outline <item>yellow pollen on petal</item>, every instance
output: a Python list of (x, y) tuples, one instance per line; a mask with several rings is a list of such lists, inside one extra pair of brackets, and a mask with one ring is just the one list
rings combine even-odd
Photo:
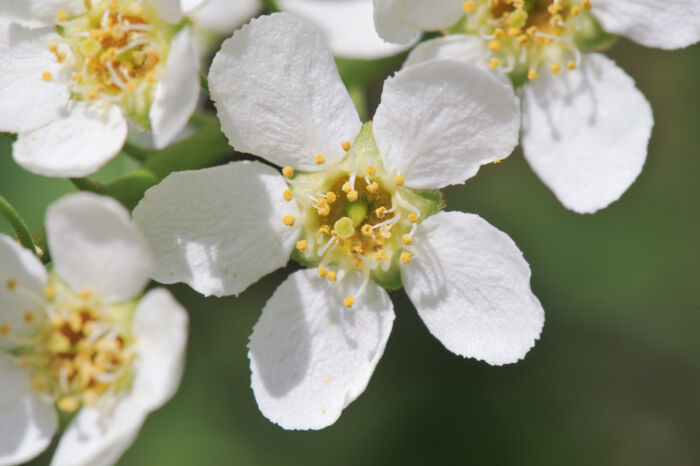
[(33, 312), (28, 310), (23, 313), (23, 318), (26, 323), (30, 323), (34, 321), (35, 320), (35, 316)]
[(354, 302), (354, 297), (350, 296), (349, 296), (345, 298), (343, 302), (346, 307), (349, 308), (353, 306)]
[(296, 248), (300, 251), (306, 251), (308, 248), (306, 240), (301, 240), (296, 243)]
[(324, 163), (325, 161), (325, 159), (322, 154), (319, 153), (315, 155), (314, 160), (317, 165), (320, 165)]
[(466, 13), (469, 13), (473, 11), (475, 7), (475, 5), (474, 1), (465, 1), (463, 5), (463, 8)]
[(294, 175), (294, 170), (291, 166), (287, 166), (282, 169), (282, 173), (284, 177), (288, 178), (292, 178)]
[(86, 300), (91, 298), (92, 296), (92, 292), (88, 290), (82, 290), (79, 295), (81, 299)]
[(11, 291), (15, 290), (17, 288), (18, 284), (18, 282), (14, 279), (8, 279), (6, 282), (6, 288)]
[(400, 259), (403, 264), (407, 264), (411, 262), (412, 256), (411, 254), (407, 252), (403, 252), (400, 256)]
[(494, 57), (490, 59), (489, 66), (490, 69), (494, 69), (498, 68), (501, 64), (501, 60), (497, 58)]
[(569, 70), (573, 70), (577, 68), (576, 62), (572, 60), (567, 63), (567, 69)]
[(49, 72), (43, 72), (42, 75), (42, 79), (47, 82), (52, 80), (53, 78), (52, 74)]
[(335, 271), (330, 271), (329, 273), (328, 271), (327, 279), (331, 282), (336, 282), (337, 280), (337, 272)]
[(53, 53), (57, 52), (58, 48), (57, 44), (50, 44), (48, 48), (49, 51)]
[(57, 12), (56, 16), (58, 21), (61, 22), (68, 20), (69, 16), (69, 14), (65, 11), (61, 10)]
[(411, 245), (413, 242), (413, 237), (407, 234), (404, 234), (402, 238), (402, 243), (405, 245)]
[(12, 329), (11, 326), (5, 323), (1, 324), (0, 325), (0, 336), (7, 336), (11, 333)]
[(530, 81), (538, 79), (539, 75), (535, 69), (530, 69), (527, 76)]
[(64, 52), (56, 52), (55, 55), (59, 63), (63, 63), (64, 62), (66, 57), (66, 53)]
[(358, 198), (358, 191), (354, 190), (351, 190), (351, 191), (347, 193), (347, 199), (352, 202), (356, 201)]
[(293, 198), (293, 193), (289, 190), (285, 190), (283, 194), (283, 196), (284, 200), (289, 201), (291, 201)]
[(410, 223), (416, 223), (418, 220), (418, 215), (415, 213), (410, 213), (407, 217)]
[(555, 74), (555, 75), (560, 73), (562, 69), (561, 64), (559, 63), (552, 63), (549, 68), (552, 73)]
[(341, 145), (342, 149), (347, 152), (348, 151), (350, 150), (351, 146), (351, 145), (350, 141), (344, 141)]
[(336, 202), (337, 198), (336, 194), (333, 192), (330, 191), (326, 193), (326, 199), (329, 204)]
[(405, 177), (401, 175), (396, 175), (394, 182), (395, 185), (400, 186), (404, 185), (405, 181)]
[(320, 278), (325, 278), (328, 273), (327, 269), (323, 267), (319, 267), (318, 270), (318, 274)]
[(295, 221), (295, 217), (291, 215), (286, 215), (282, 220), (285, 225), (290, 226), (290, 227), (294, 225)]
[(367, 168), (367, 172), (369, 176), (374, 176), (376, 173), (376, 167), (374, 166), (368, 166)]

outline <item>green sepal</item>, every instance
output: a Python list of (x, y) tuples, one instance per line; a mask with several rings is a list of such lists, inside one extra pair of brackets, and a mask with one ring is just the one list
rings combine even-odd
[(597, 19), (592, 14), (588, 13), (582, 16), (581, 29), (575, 34), (574, 41), (582, 53), (587, 53), (606, 50), (612, 46), (617, 41), (618, 36), (605, 32)]

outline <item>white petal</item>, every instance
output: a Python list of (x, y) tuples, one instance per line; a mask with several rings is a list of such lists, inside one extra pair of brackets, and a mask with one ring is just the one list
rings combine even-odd
[(209, 76), (211, 95), (215, 102), (223, 130), (236, 150), (260, 156), (276, 164), (307, 171), (315, 171), (321, 169), (314, 162), (315, 153), (323, 153), (327, 165), (336, 163), (344, 157), (342, 142), (355, 140), (361, 125), (356, 109), (339, 76), (332, 56), (319, 32), (305, 21), (283, 12), (258, 18), (234, 33), (233, 37), (225, 41), (214, 59)]
[(261, 163), (244, 161), (207, 169), (172, 173), (158, 185), (149, 189), (134, 211), (134, 217), (149, 241), (156, 258), (156, 270), (152, 278), (163, 283), (185, 282), (202, 294), (220, 296), (240, 293), (263, 276), (286, 264), (299, 234), (299, 226), (286, 227), (281, 219), (287, 215), (300, 216), (296, 203), (283, 201), (283, 192), (288, 188), (283, 178), (276, 170)]
[(75, 291), (86, 290), (96, 294), (101, 299), (108, 302), (122, 301), (133, 298), (145, 287), (152, 269), (152, 260), (145, 240), (132, 221), (127, 210), (114, 199), (85, 192), (65, 196), (52, 204), (47, 210), (46, 223), (48, 241), (56, 271), (59, 277)]
[(212, 0), (192, 13), (196, 28), (200, 28), (229, 36), (234, 30), (254, 16), (262, 7), (260, 0)]
[(356, 299), (351, 309), (343, 305), (344, 297), (354, 294), (359, 286), (358, 276), (347, 277), (338, 285), (319, 278), (315, 269), (305, 269), (294, 273), (278, 288), (266, 305), (250, 339), (248, 356), (251, 362), (252, 386), (260, 411), (272, 421), (287, 429), (320, 429), (335, 422), (343, 410), (363, 392), (384, 350), (394, 319), (393, 306), (387, 292), (371, 281), (362, 295)]
[(183, 12), (181, 6), (181, 0), (147, 0), (155, 10), (157, 15), (165, 21), (172, 24), (178, 23), (182, 18)]
[(135, 375), (131, 389), (141, 405), (152, 410), (158, 409), (172, 397), (178, 388), (184, 367), (184, 356), (188, 332), (188, 316), (185, 310), (165, 288), (159, 288), (150, 291), (143, 297), (136, 308), (132, 325), (133, 335), (136, 340), (137, 357), (134, 362)]
[(664, 49), (676, 49), (686, 47), (700, 41), (700, 2), (693, 0), (596, 0), (592, 11), (599, 20), (606, 31), (625, 36), (645, 46)]
[[(0, 127), (1, 131), (15, 133), (33, 130), (58, 117), (70, 98), (67, 85), (60, 80), (64, 66), (58, 64), (55, 57), (48, 49), (49, 44), (54, 43), (60, 38), (53, 29), (41, 29), (35, 30), (27, 29), (0, 17), (0, 56), (4, 62), (0, 70)], [(50, 73), (53, 79), (46, 81), (42, 78), (45, 72)]]
[(438, 188), (463, 182), (477, 173), (480, 165), (507, 157), (517, 144), (520, 116), (518, 101), (511, 88), (502, 84), (495, 76), (474, 66), (452, 60), (436, 60), (404, 69), (385, 82), (381, 101), (374, 118), (373, 131), (385, 168), (405, 176), (407, 186), (418, 188)]
[(0, 3), (0, 16), (7, 18), (26, 27), (42, 27), (55, 25), (57, 21), (57, 12), (64, 11), (72, 15), (84, 12), (84, 0), (2, 0)]
[(551, 189), (564, 206), (578, 213), (593, 213), (618, 199), (636, 179), (644, 164), (653, 121), (650, 105), (635, 85), (633, 80), (611, 60), (601, 54), (591, 54), (584, 57), (579, 69), (554, 76), (547, 74), (524, 87), (522, 144), (525, 157), (543, 182)]
[(477, 66), (483, 69), (487, 69), (489, 56), (487, 45), (483, 39), (470, 35), (464, 35), (457, 34), (444, 37), (440, 37), (422, 42), (412, 50), (403, 65), (404, 68), (422, 63), (426, 61), (438, 59), (451, 59), (459, 61), (463, 61)]
[(375, 26), (380, 36), (389, 42), (400, 43), (406, 43), (415, 38), (419, 31), (434, 31), (446, 28), (457, 22), (464, 13), (462, 0), (374, 0), (374, 14)]
[(127, 125), (118, 106), (112, 106), (105, 110), (82, 102), (78, 102), (69, 106), (59, 118), (33, 131), (19, 134), (18, 140), (13, 144), (13, 157), (18, 164), (27, 170), (40, 175), (58, 177), (81, 177), (94, 173), (119, 153), (126, 139), (127, 133)]
[(0, 352), (5, 348), (15, 347), (12, 337), (28, 337), (34, 330), (35, 325), (25, 322), (24, 317), (25, 311), (31, 311), (38, 318), (44, 311), (42, 306), (44, 289), (48, 279), (46, 270), (43, 265), (33, 253), (19, 245), (13, 238), (0, 234), (0, 304), (0, 325), (5, 324), (10, 326), (11, 330), (10, 338), (0, 336)]
[(351, 0), (329, 1), (307, 0), (278, 0), (278, 7), (282, 10), (306, 19), (319, 29), (326, 38), (334, 55), (354, 59), (374, 59), (394, 55), (408, 48), (411, 44), (402, 46), (384, 42), (378, 35), (374, 27), (372, 0)]
[(48, 447), (57, 428), (57, 416), (53, 405), (42, 400), (40, 396), (32, 391), (30, 381), (30, 372), (19, 368), (14, 358), (7, 354), (0, 354), (0, 379), (2, 386), (0, 390), (0, 465), (11, 465), (23, 463), (32, 459)]
[(540, 335), (544, 321), (544, 312), (539, 302), (530, 289), (530, 269), (521, 252), (509, 237), (476, 215), (457, 212), (442, 212), (428, 218), (419, 225), (414, 241), (415, 253), (412, 262), (401, 267), (402, 280), (407, 293), (430, 332), (451, 351), (462, 356), (475, 358), (493, 365), (512, 363), (524, 357)]
[(189, 28), (183, 28), (172, 40), (163, 78), (156, 87), (155, 96), (149, 115), (154, 135), (155, 148), (160, 149), (171, 143), (186, 125), (196, 106), (199, 96), (199, 73), (191, 35)]
[(78, 465), (101, 466), (110, 466), (116, 463), (119, 458), (134, 441), (148, 413), (139, 403), (134, 394), (125, 394), (115, 405), (101, 409), (97, 407), (86, 407), (81, 409), (61, 437), (50, 466), (74, 466)]
[[(210, 1), (207, 0), (180, 0), (180, 7), (183, 14), (188, 14), (201, 7)], [(240, 0), (235, 0), (238, 1)]]

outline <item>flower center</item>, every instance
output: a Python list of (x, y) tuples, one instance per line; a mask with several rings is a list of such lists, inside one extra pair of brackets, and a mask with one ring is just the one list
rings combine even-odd
[(571, 70), (577, 68), (581, 59), (580, 44), (590, 42), (591, 38), (602, 32), (592, 15), (588, 14), (592, 6), (590, 0), (478, 0), (464, 2), (465, 17), (455, 32), (478, 34), (487, 41), (490, 53), (489, 68), (494, 69), (501, 68), (511, 76), (514, 81), (537, 79), (542, 71), (558, 74), (567, 69)]
[(32, 296), (20, 287), (16, 287), (15, 291), (29, 297), (36, 303), (37, 309), (24, 311), (24, 321), (35, 325), (35, 331), (27, 337), (14, 336), (9, 324), (1, 324), (5, 330), (0, 337), (10, 339), (15, 346), (11, 353), (15, 355), (18, 366), (31, 371), (31, 385), (34, 390), (56, 402), (58, 409), (65, 412), (74, 412), (82, 406), (93, 406), (105, 393), (118, 391), (130, 385), (132, 376), (131, 363), (134, 356), (128, 323), (136, 303), (105, 304), (88, 292), (76, 294), (52, 275), (52, 284), (46, 288), (44, 297)]
[[(412, 246), (419, 221), (438, 210), (441, 199), (437, 193), (413, 190), (404, 186), (405, 179), (401, 175), (388, 173), (382, 165), (371, 130), (371, 123), (367, 123), (353, 144), (342, 143), (348, 154), (343, 162), (315, 173), (306, 173), (295, 176), (290, 166), (282, 170), (291, 187), (283, 194), (287, 201), (297, 200), (302, 215), (299, 221), (303, 229), (302, 238), (296, 245), (295, 258), (306, 265), (318, 267), (319, 276), (333, 282), (341, 281), (347, 273), (356, 270), (362, 273), (364, 282), (353, 296), (346, 297), (345, 304), (350, 307), (363, 290), (370, 277), (382, 285), (391, 288), (401, 287), (398, 263), (409, 263), (415, 254)], [(282, 220), (288, 225), (292, 225), (298, 220), (287, 216)], [(324, 158), (316, 155), (317, 162)]]
[[(93, 101), (100, 100), (118, 104), (134, 119), (148, 127), (146, 115), (154, 98), (155, 85), (162, 76), (172, 34), (170, 26), (160, 20), (151, 8), (136, 0), (85, 0), (86, 13), (71, 17), (65, 12), (58, 12), (58, 30), (62, 38), (58, 43), (50, 44), (49, 49), (55, 54), (57, 61), (71, 63), (73, 70), (70, 80), (73, 99)], [(45, 73), (44, 79), (52, 78)]]

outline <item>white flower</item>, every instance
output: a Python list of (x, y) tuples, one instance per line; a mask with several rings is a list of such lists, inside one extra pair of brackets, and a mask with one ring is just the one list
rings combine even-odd
[[(179, 25), (184, 9), (178, 0), (12, 0), (0, 2), (0, 54), (5, 61), (0, 73), (0, 130), (19, 134), (12, 150), (15, 160), (28, 171), (47, 176), (72, 177), (90, 175), (120, 152), (127, 135), (127, 119), (153, 132), (156, 146), (161, 148), (167, 145), (186, 124), (195, 107), (199, 93), (199, 80), (196, 60), (189, 27)], [(190, 8), (202, 1), (182, 1)]]
[(185, 282), (205, 295), (237, 295), (260, 278), (287, 263), (290, 255), (311, 268), (292, 273), (265, 305), (249, 344), (254, 395), (263, 414), (286, 429), (319, 429), (334, 423), (343, 409), (363, 391), (385, 347), (394, 319), (393, 304), (384, 288), (404, 287), (430, 331), (452, 352), (498, 365), (517, 361), (526, 354), (540, 334), (545, 314), (529, 287), (530, 268), (511, 239), (476, 215), (454, 212), (435, 213), (442, 207), (439, 192), (424, 189), (463, 183), (482, 165), (507, 156), (516, 144), (519, 125), (517, 101), (511, 90), (485, 71), (454, 61), (410, 68), (387, 80), (373, 123), (362, 124), (320, 33), (302, 19), (282, 13), (255, 19), (223, 43), (210, 71), (210, 87), (224, 131), (236, 150), (252, 153), (285, 168), (281, 171), (259, 162), (236, 162), (220, 167), (173, 174), (149, 191), (133, 213), (157, 256), (154, 278), (164, 283)]
[(278, 0), (277, 4), (281, 10), (296, 15), (309, 21), (319, 29), (325, 37), (332, 52), (336, 56), (353, 59), (375, 59), (394, 55), (411, 47), (412, 43), (402, 45), (387, 43), (379, 37), (374, 27), (372, 0)]
[(700, 2), (684, 0), (654, 1), (622, 0), (583, 0), (544, 2), (501, 1), (479, 0), (474, 1), (444, 0), (429, 2), (418, 0), (375, 0), (375, 23), (381, 36), (388, 40), (399, 42), (410, 40), (420, 30), (448, 29), (451, 35), (422, 43), (410, 54), (405, 67), (431, 59), (451, 57), (507, 73), (516, 87), (521, 87), (523, 133), (521, 141), (525, 157), (536, 173), (566, 207), (580, 213), (592, 213), (617, 200), (635, 180), (644, 165), (653, 122), (652, 109), (631, 78), (609, 58), (595, 52), (615, 39), (608, 32), (622, 35), (647, 46), (669, 49), (684, 47), (700, 41)]
[(75, 415), (59, 442), (51, 465), (107, 465), (115, 463), (135, 438), (147, 415), (170, 399), (179, 385), (187, 333), (187, 314), (165, 289), (159, 288), (142, 294), (152, 268), (152, 260), (144, 239), (133, 224), (127, 211), (113, 199), (80, 192), (57, 201), (48, 209), (46, 229), (54, 264), (54, 271), (48, 272), (36, 257), (7, 236), (0, 235), (0, 378), (0, 464), (7, 465), (26, 462), (47, 448), (58, 427), (59, 412)]

